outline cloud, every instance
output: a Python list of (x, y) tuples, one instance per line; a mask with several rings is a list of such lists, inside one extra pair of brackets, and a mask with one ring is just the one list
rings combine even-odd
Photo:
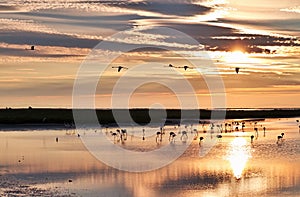
[(18, 10), (19, 9), (15, 6), (4, 5), (0, 5), (0, 13), (3, 12), (13, 12)]
[(300, 14), (300, 6), (294, 6), (292, 7), (280, 9), (280, 11), (287, 12), (297, 13)]
[(71, 47), (80, 48), (92, 48), (97, 44), (99, 43), (99, 40), (87, 39), (81, 38), (77, 38), (72, 36), (56, 34), (52, 33), (44, 33), (38, 32), (20, 31), (14, 30), (16, 31), (1, 31), (0, 33), (1, 41), (6, 43), (13, 44), (23, 44), (24, 46), (29, 45), (53, 46)]
[(134, 10), (140, 10), (154, 13), (158, 13), (163, 15), (180, 16), (187, 16), (202, 15), (207, 13), (211, 11), (211, 8), (196, 4), (187, 3), (186, 1), (144, 1), (142, 2), (131, 2), (119, 4), (114, 4), (115, 7), (120, 7), (129, 9)]

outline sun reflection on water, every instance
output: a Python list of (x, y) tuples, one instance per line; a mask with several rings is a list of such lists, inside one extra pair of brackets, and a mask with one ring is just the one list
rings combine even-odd
[(230, 144), (230, 148), (229, 151), (227, 155), (227, 160), (229, 160), (233, 173), (236, 179), (240, 179), (242, 176), (242, 174), (248, 160), (251, 156), (250, 147), (247, 143), (246, 139), (238, 137), (239, 138), (235, 138)]

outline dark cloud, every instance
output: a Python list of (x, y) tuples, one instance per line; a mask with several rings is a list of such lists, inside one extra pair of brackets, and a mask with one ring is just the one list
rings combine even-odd
[(64, 13), (56, 13), (44, 11), (45, 12), (24, 12), (16, 13), (16, 15), (24, 16), (39, 17), (44, 17), (58, 19), (78, 20), (85, 21), (92, 21), (96, 20), (105, 21), (126, 21), (130, 20), (137, 19), (154, 18), (152, 17), (150, 17), (140, 16), (136, 14), (128, 14), (112, 15), (105, 16), (107, 15), (76, 15), (76, 13), (70, 14), (69, 12), (68, 14)]
[(243, 20), (223, 19), (219, 19), (219, 22), (223, 23), (234, 24), (245, 25), (249, 25), (253, 27), (267, 28), (271, 28), (272, 30), (283, 31), (293, 32), (298, 34), (299, 37), (300, 35), (300, 19), (295, 19), (293, 18), (289, 19), (283, 18), (285, 19), (264, 20), (263, 19), (259, 20)]
[(31, 45), (52, 46), (70, 47), (83, 48), (92, 48), (96, 46), (101, 40), (86, 39), (73, 37), (72, 36), (56, 34), (45, 33), (20, 31), (3, 31), (1, 32), (0, 33), (0, 40), (4, 41), (6, 43), (10, 44)]
[(18, 10), (18, 8), (14, 6), (0, 5), (0, 11), (13, 11)]
[[(299, 42), (299, 39), (295, 38), (282, 37), (270, 35), (249, 34), (245, 33), (239, 33), (239, 31), (233, 28), (217, 26), (205, 24), (191, 24), (171, 23), (173, 24), (162, 23), (161, 25), (170, 27), (176, 29), (185, 33), (189, 35), (195, 39), (201, 44), (206, 45), (208, 50), (229, 51), (236, 49), (242, 49), (247, 52), (252, 53), (269, 53), (263, 49), (262, 49), (257, 46), (300, 46)], [(272, 53), (272, 51), (269, 52)]]
[[(205, 14), (211, 11), (213, 9), (200, 5), (190, 3), (192, 2), (176, 1), (148, 1), (134, 2), (120, 1), (116, 2), (108, 1), (100, 1), (100, 3), (104, 3), (111, 6), (136, 10), (146, 11), (158, 13), (166, 15), (185, 16), (193, 16), (203, 14)], [(91, 3), (90, 1), (87, 2)]]
[(15, 15), (24, 19), (31, 19), (34, 17), (35, 21), (40, 21), (44, 24), (48, 24), (52, 26), (63, 24), (64, 25), (68, 25), (84, 27), (102, 28), (111, 29), (116, 31), (120, 31), (131, 28), (132, 26), (131, 20), (145, 19), (149, 19), (154, 17), (142, 17), (135, 14), (107, 16), (97, 15), (94, 16), (76, 15), (76, 13), (72, 14), (53, 13), (43, 12), (25, 12), (16, 14)]

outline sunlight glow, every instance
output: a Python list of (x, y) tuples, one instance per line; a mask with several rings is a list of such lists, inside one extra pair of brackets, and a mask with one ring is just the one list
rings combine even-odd
[(228, 63), (238, 64), (247, 63), (251, 63), (254, 61), (250, 59), (247, 54), (244, 53), (240, 51), (232, 51), (234, 52), (230, 52), (226, 53), (224, 57), (223, 58), (224, 61)]
[(247, 144), (247, 141), (243, 138), (238, 137), (233, 140), (230, 145), (231, 145), (231, 147), (227, 156), (227, 160), (229, 160), (233, 173), (236, 179), (240, 179), (242, 176), (243, 171), (249, 158), (251, 157), (250, 148)]

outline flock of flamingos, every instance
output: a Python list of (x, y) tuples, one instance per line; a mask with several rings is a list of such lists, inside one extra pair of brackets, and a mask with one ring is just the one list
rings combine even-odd
[[(211, 138), (215, 137), (221, 140), (224, 133), (239, 132), (254, 132), (254, 134), (250, 136), (250, 141), (252, 145), (255, 139), (257, 139), (259, 134), (259, 130), (263, 131), (263, 135), (265, 138), (267, 128), (261, 124), (257, 121), (249, 121), (249, 124), (246, 124), (247, 121), (233, 121), (219, 124), (212, 123), (208, 122), (200, 122), (196, 129), (193, 124), (185, 125), (183, 127), (179, 124), (170, 129), (169, 127), (161, 126), (158, 131), (152, 135), (146, 137), (145, 133), (146, 129), (142, 129), (141, 141), (149, 140), (155, 138), (155, 142), (159, 144), (163, 141), (163, 136), (167, 136), (166, 137), (170, 143), (175, 143), (176, 140), (179, 140), (185, 143), (190, 136), (194, 140), (198, 140), (200, 147), (203, 140), (205, 140), (204, 135), (209, 136)], [(111, 140), (115, 143), (121, 142), (124, 143), (128, 139), (128, 135), (127, 129), (122, 129), (118, 128), (114, 131), (110, 130), (108, 126), (105, 126), (105, 133), (108, 137), (111, 136)], [(284, 137), (285, 133), (282, 132), (277, 135), (279, 136), (274, 136), (277, 145), (282, 145), (284, 141)], [(296, 120), (297, 125), (300, 133), (300, 125), (299, 120)], [(77, 134), (79, 138), (81, 134)], [(133, 137), (133, 134), (130, 135)], [(58, 142), (58, 139), (55, 140)], [(97, 130), (94, 131), (97, 132)]]

